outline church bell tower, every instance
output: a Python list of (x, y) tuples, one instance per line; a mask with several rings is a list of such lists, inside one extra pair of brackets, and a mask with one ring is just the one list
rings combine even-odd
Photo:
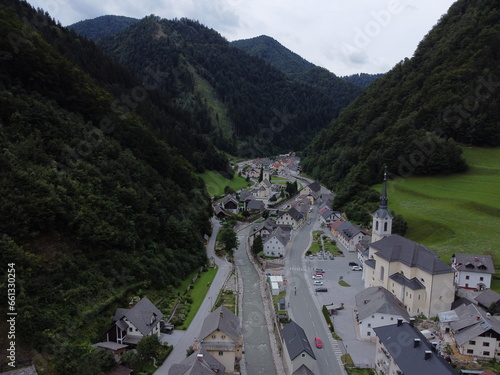
[(384, 176), (384, 181), (380, 198), (379, 208), (376, 212), (372, 214), (373, 219), (372, 226), (372, 242), (375, 242), (387, 236), (391, 235), (392, 231), (392, 224), (393, 216), (388, 209), (388, 201), (386, 183), (387, 175), (385, 171)]

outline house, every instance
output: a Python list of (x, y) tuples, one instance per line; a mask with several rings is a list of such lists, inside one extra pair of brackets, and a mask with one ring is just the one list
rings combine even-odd
[(257, 236), (261, 236), (262, 240), (265, 240), (276, 228), (280, 228), (285, 231), (291, 232), (292, 227), (288, 225), (279, 225), (274, 222), (271, 218), (267, 218), (263, 223), (259, 223), (252, 227), (250, 232), (249, 237), (252, 241)]
[(290, 226), (295, 230), (296, 230), (303, 224), (305, 216), (296, 209), (297, 208), (292, 207), (287, 211), (280, 213), (276, 219), (276, 224), (281, 225), (286, 225)]
[(206, 317), (203, 323), (199, 336), (200, 342), (199, 346), (224, 365), (226, 372), (235, 372), (235, 366), (240, 362), (242, 352), (242, 334), (240, 328), (238, 317), (224, 306), (220, 306)]
[(238, 202), (234, 196), (230, 194), (226, 194), (228, 195), (224, 196), (221, 202), (221, 207), (226, 211), (233, 212), (237, 212), (239, 207), (238, 206)]
[(265, 204), (263, 201), (255, 199), (256, 198), (249, 198), (251, 199), (247, 199), (244, 203), (244, 207), (246, 211), (251, 211), (249, 212), (256, 211), (263, 211), (265, 208)]
[(104, 350), (112, 354), (114, 358), (117, 363), (121, 360), (121, 355), (127, 350), (128, 346), (129, 345), (121, 344), (111, 341), (107, 341), (105, 342), (100, 342), (92, 345), (95, 349), (100, 350)]
[(253, 190), (252, 189), (252, 194), (257, 197), (265, 198), (270, 196), (272, 192), (272, 185), (268, 179), (263, 179), (260, 183), (259, 182)]
[(495, 272), (493, 261), (491, 255), (479, 255), (456, 253), (452, 258), (452, 267), (455, 272), (455, 285), (460, 288), (471, 289), (475, 289), (481, 291), (485, 289), (490, 289), (492, 276)]
[(286, 231), (279, 227), (277, 227), (266, 239), (263, 243), (263, 251), (266, 256), (275, 257), (282, 257), (285, 255), (286, 247), (290, 238), (290, 232)]
[(462, 355), (467, 355), (487, 359), (500, 358), (500, 321), (493, 317), (483, 309), (474, 304), (462, 305), (447, 314), (447, 319), (443, 319), (450, 328), (444, 330), (452, 333), (456, 345)]
[(500, 313), (500, 294), (492, 290), (486, 290), (477, 296), (475, 299), (479, 306), (481, 306), (485, 309), (488, 310), (492, 309), (491, 313)]
[(321, 185), (317, 182), (313, 182), (311, 183), (302, 189), (301, 194), (302, 195), (308, 195), (315, 194), (318, 198), (321, 190)]
[(144, 336), (153, 335), (160, 335), (160, 322), (163, 317), (163, 315), (153, 303), (147, 297), (143, 297), (139, 302), (128, 309), (122, 308), (118, 308), (115, 314), (113, 326), (107, 331), (107, 341), (111, 341), (120, 344), (136, 345)]
[(375, 366), (376, 374), (433, 375), (458, 375), (458, 373), (444, 358), (438, 355), (435, 348), (422, 334), (416, 327), (409, 323), (405, 323), (400, 320), (395, 324), (373, 328), (378, 338), (376, 349)]
[(339, 234), (338, 229), (344, 222), (339, 220), (332, 222), (327, 225), (330, 230), (335, 237), (338, 237)]
[(365, 234), (360, 227), (354, 225), (347, 221), (341, 224), (337, 229), (339, 242), (343, 244), (348, 251), (353, 252), (356, 250), (356, 246)]
[(214, 206), (214, 215), (218, 218), (216, 219), (222, 220), (228, 217), (230, 217), (230, 213), (229, 215), (222, 207), (220, 203), (216, 203)]
[(320, 219), (323, 223), (327, 224), (335, 222), (339, 218), (338, 213), (338, 212), (332, 210), (327, 207), (325, 207), (319, 211)]
[(207, 351), (203, 349), (199, 349), (183, 360), (181, 363), (172, 365), (169, 370), (168, 375), (200, 375), (223, 374), (226, 370), (225, 366)]
[(283, 347), (283, 356), (284, 363), (288, 370), (288, 373), (292, 374), (303, 366), (305, 366), (314, 373), (318, 373), (315, 355), (304, 331), (300, 326), (293, 321), (292, 321), (282, 329)]
[(395, 324), (400, 319), (406, 322), (410, 322), (410, 316), (402, 302), (397, 299), (391, 292), (382, 287), (371, 287), (361, 291), (355, 296), (357, 311), (357, 318), (359, 323), (360, 335), (362, 339), (375, 339), (374, 328), (387, 325)]
[(298, 369), (293, 372), (292, 375), (314, 375), (314, 373), (305, 365), (301, 365)]
[(423, 245), (416, 243), (401, 236), (392, 234), (370, 244), (368, 258), (364, 260), (363, 274), (365, 287), (381, 286), (390, 291), (405, 305), (410, 315), (417, 315), (422, 314), (428, 317), (435, 317), (439, 312), (449, 310), (454, 299), (455, 291), (453, 282), (454, 276), (453, 269), (433, 252)]

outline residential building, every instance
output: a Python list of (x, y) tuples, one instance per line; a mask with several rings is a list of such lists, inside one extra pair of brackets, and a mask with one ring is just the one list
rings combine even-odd
[(226, 211), (233, 212), (237, 212), (239, 207), (238, 206), (238, 202), (234, 196), (230, 194), (228, 194), (222, 198), (221, 204), (222, 208)]
[(361, 228), (347, 221), (342, 223), (337, 229), (339, 242), (344, 245), (344, 246), (349, 252), (353, 252), (356, 250), (356, 246), (363, 237), (365, 233)]
[(490, 289), (485, 291), (478, 295), (475, 299), (479, 306), (483, 307), (486, 310), (492, 313), (500, 313), (500, 294)]
[(263, 251), (266, 256), (275, 257), (284, 257), (286, 250), (286, 248), (290, 239), (290, 232), (284, 230), (279, 227), (277, 227), (266, 239), (263, 243)]
[(381, 286), (390, 291), (405, 305), (410, 315), (417, 315), (422, 314), (428, 317), (435, 317), (439, 312), (449, 310), (454, 299), (455, 289), (453, 282), (454, 278), (454, 272), (450, 265), (441, 260), (436, 254), (426, 247), (398, 235), (393, 234), (370, 244), (368, 256), (364, 263), (363, 272), (365, 287)]
[(163, 317), (163, 315), (155, 305), (145, 296), (137, 304), (133, 305), (128, 309), (122, 308), (118, 308), (115, 314), (113, 326), (107, 331), (107, 340), (121, 344), (136, 345), (144, 336), (153, 335), (160, 335), (160, 322)]
[(296, 230), (303, 224), (305, 216), (296, 209), (297, 208), (292, 207), (287, 211), (280, 213), (276, 219), (276, 224), (281, 225), (286, 225), (290, 226), (295, 230)]
[(284, 327), (282, 331), (283, 345), (283, 359), (288, 371), (287, 373), (292, 374), (304, 365), (306, 367), (314, 373), (318, 373), (317, 370), (316, 357), (304, 331), (300, 326), (293, 321), (292, 321)]
[(203, 349), (199, 349), (183, 360), (181, 363), (172, 365), (169, 370), (168, 375), (207, 375), (216, 374), (220, 375), (226, 372), (225, 366), (207, 351)]
[(458, 375), (458, 373), (445, 359), (438, 354), (435, 348), (422, 334), (418, 329), (411, 324), (402, 322), (400, 319), (396, 324), (378, 327), (374, 329), (378, 339), (376, 348), (375, 367), (377, 374), (392, 375)]
[(474, 304), (462, 305), (451, 311), (442, 313), (443, 320), (441, 329), (452, 334), (456, 345), (462, 355), (467, 355), (487, 359), (500, 358), (500, 321), (480, 307)]
[(221, 306), (208, 315), (204, 321), (199, 335), (200, 341), (199, 346), (223, 364), (227, 372), (234, 372), (235, 366), (240, 361), (242, 352), (242, 336), (238, 317), (224, 306)]
[(489, 289), (491, 286), (491, 280), (492, 276), (495, 272), (493, 261), (491, 255), (479, 255), (456, 253), (452, 258), (452, 266), (455, 272), (455, 285), (460, 288), (480, 290)]
[(357, 311), (357, 317), (359, 325), (360, 335), (362, 339), (376, 339), (374, 328), (382, 326), (395, 324), (400, 319), (406, 322), (410, 322), (410, 316), (402, 302), (397, 299), (391, 292), (382, 287), (371, 287), (361, 291), (355, 296)]

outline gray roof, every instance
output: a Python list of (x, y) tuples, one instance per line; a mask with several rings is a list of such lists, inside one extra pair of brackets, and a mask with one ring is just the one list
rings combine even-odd
[(256, 210), (263, 210), (265, 207), (265, 205), (263, 201), (255, 199), (250, 199), (252, 200), (249, 200), (246, 206), (247, 210), (251, 210), (249, 211)]
[[(420, 332), (417, 328), (407, 323), (403, 323), (398, 326), (397, 324), (393, 325), (384, 326), (373, 328), (379, 339), (400, 369), (406, 375), (419, 375), (423, 374), (428, 375), (458, 375), (458, 372), (443, 358), (437, 355), (433, 346)], [(415, 348), (414, 341), (415, 338), (421, 341)], [(430, 357), (425, 359), (425, 351), (430, 352)]]
[[(225, 372), (225, 366), (222, 364), (214, 357), (208, 352), (204, 349), (200, 349), (184, 359), (181, 363), (172, 365), (169, 370), (168, 375), (204, 375), (221, 374)], [(204, 357), (199, 357), (200, 354)]]
[(313, 182), (307, 186), (312, 192), (319, 192), (321, 190), (321, 186), (318, 182), (314, 181), (316, 182)]
[(371, 268), (375, 269), (376, 265), (376, 261), (373, 259), (367, 259), (363, 262), (365, 263), (363, 264)]
[(396, 298), (393, 294), (383, 287), (369, 287), (356, 294), (355, 298), (358, 311), (358, 317), (362, 320), (371, 315), (377, 313), (400, 316), (409, 322), (410, 316), (403, 303)]
[(337, 228), (338, 233), (343, 235), (343, 236), (349, 240), (358, 234), (362, 232), (361, 228), (347, 221)]
[(425, 271), (433, 275), (448, 273), (452, 273), (453, 271), (450, 265), (440, 259), (437, 254), (436, 254), (426, 247), (422, 245), (398, 235), (393, 234), (375, 242), (370, 245), (373, 249), (377, 250), (376, 254), (387, 261), (394, 262), (398, 261), (410, 267), (416, 267)]
[(104, 341), (106, 342), (101, 342), (91, 345), (95, 348), (100, 348), (112, 350), (118, 350), (123, 349), (128, 347), (128, 345), (120, 344), (115, 342), (109, 341)]
[(279, 227), (277, 227), (268, 237), (266, 241), (266, 242), (270, 239), (274, 237), (275, 237), (285, 246), (286, 246), (290, 238), (291, 233), (289, 232), (291, 231), (286, 231)]
[(455, 267), (457, 271), (461, 271), (483, 273), (487, 273), (491, 274), (495, 273), (493, 261), (491, 255), (478, 255), (470, 254), (456, 253), (454, 259), (455, 257)]
[(313, 373), (305, 364), (302, 364), (297, 370), (292, 373), (292, 375), (314, 375), (314, 371)]
[(289, 355), (291, 360), (295, 359), (297, 356), (303, 352), (305, 352), (310, 355), (314, 359), (316, 359), (311, 346), (307, 338), (303, 329), (297, 324), (293, 321), (292, 321), (282, 329), (282, 333), (283, 339), (288, 350)]
[(413, 290), (418, 290), (425, 289), (425, 286), (415, 277), (411, 279), (409, 279), (404, 275), (401, 273), (395, 273), (389, 276), (389, 278), (401, 285), (408, 287)]
[(287, 211), (284, 212), (279, 215), (280, 217), (288, 213), (292, 218), (293, 219), (298, 222), (299, 221), (303, 218), (303, 214), (299, 212), (296, 208), (292, 207)]
[(131, 309), (118, 308), (115, 316), (115, 320), (119, 325), (121, 320), (125, 317), (136, 327), (143, 336), (148, 335), (163, 317), (163, 315), (157, 307), (146, 297), (144, 297)]
[(334, 214), (334, 212), (332, 210), (328, 209), (324, 211), (321, 215), (322, 217), (326, 219), (330, 216)]
[(227, 203), (232, 202), (238, 205), (238, 202), (235, 197), (230, 194), (226, 194), (228, 195), (224, 196), (221, 202), (224, 207)]
[(497, 303), (500, 299), (500, 294), (490, 289), (485, 291), (478, 295), (475, 299), (479, 304), (488, 308), (494, 303)]
[(199, 337), (202, 339), (206, 337), (216, 330), (222, 331), (236, 342), (238, 341), (240, 333), (239, 326), (239, 321), (237, 316), (224, 306), (220, 306), (206, 317), (203, 323), (200, 333)]
[(458, 317), (458, 320), (450, 322), (450, 326), (455, 333), (454, 336), (456, 343), (460, 346), (477, 337), (489, 331), (494, 331), (497, 335), (500, 334), (500, 321), (487, 314), (484, 310), (473, 304), (468, 305), (462, 305), (454, 310)]

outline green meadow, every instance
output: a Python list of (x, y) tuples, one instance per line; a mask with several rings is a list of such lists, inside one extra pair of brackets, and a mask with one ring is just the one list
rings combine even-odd
[[(425, 245), (440, 255), (442, 259), (449, 262), (449, 258), (456, 252), (487, 254), (493, 254), (495, 263), (500, 262), (500, 149), (464, 148), (464, 156), (470, 168), (466, 173), (444, 176), (399, 178), (388, 182), (389, 209), (403, 215), (408, 222), (409, 227), (405, 237)], [(381, 185), (374, 187), (380, 192)]]
[(232, 180), (230, 180), (224, 177), (219, 173), (215, 171), (206, 171), (202, 174), (199, 175), (205, 182), (209, 195), (212, 197), (216, 195), (223, 195), (225, 186), (229, 186), (236, 191), (244, 188), (248, 186), (248, 184), (245, 179), (237, 175), (236, 174)]

